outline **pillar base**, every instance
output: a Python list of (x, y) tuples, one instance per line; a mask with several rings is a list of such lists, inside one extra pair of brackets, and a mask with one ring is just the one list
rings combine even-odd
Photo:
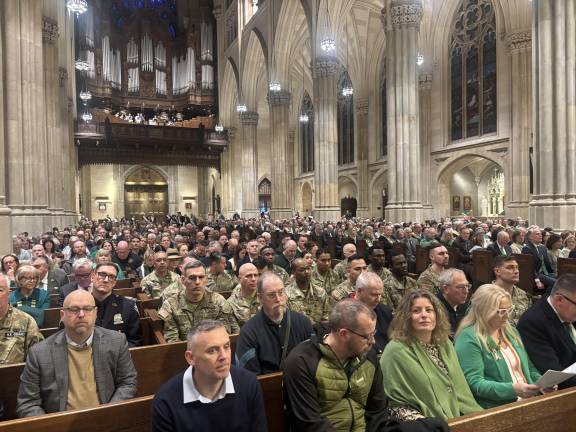
[(424, 210), (421, 204), (401, 205), (395, 204), (391, 204), (386, 207), (386, 219), (394, 223), (400, 222), (417, 221), (422, 221)]
[(314, 218), (318, 221), (322, 222), (326, 222), (330, 221), (335, 222), (341, 220), (341, 209), (338, 207), (319, 207), (321, 208), (316, 207), (313, 211)]
[(563, 196), (545, 195), (547, 196), (535, 196), (529, 205), (529, 220), (530, 224), (535, 224), (541, 227), (551, 227), (557, 230), (572, 230), (576, 224), (576, 198), (567, 199)]
[(0, 207), (0, 225), (3, 229), (0, 229), (0, 256), (12, 252), (12, 241), (11, 236), (12, 232), (12, 228), (11, 209), (7, 207)]
[(522, 202), (521, 200), (517, 202), (511, 202), (506, 205), (506, 213), (510, 218), (514, 219), (519, 217), (524, 220), (528, 219), (529, 215), (529, 201)]
[(276, 220), (292, 219), (294, 212), (292, 209), (288, 208), (273, 208), (271, 209), (270, 210), (270, 215), (271, 219)]

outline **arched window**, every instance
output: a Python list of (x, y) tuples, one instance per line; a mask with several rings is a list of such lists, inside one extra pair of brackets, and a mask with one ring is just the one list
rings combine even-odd
[(345, 89), (352, 89), (352, 84), (350, 78), (347, 72), (343, 71), (338, 82), (337, 111), (338, 137), (338, 164), (342, 165), (354, 162), (354, 123), (353, 100), (353, 95), (342, 91)]
[(271, 205), (271, 183), (269, 179), (265, 178), (260, 182), (258, 187), (259, 203), (259, 207), (261, 212), (269, 212)]
[(491, 0), (463, 0), (461, 5), (456, 14), (453, 26), (450, 47), (451, 105), (451, 137), (453, 141), (496, 132), (497, 125), (496, 74), (496, 26), (494, 9)]
[(314, 117), (313, 112), (314, 110), (312, 100), (306, 91), (303, 98), (299, 116), (301, 151), (301, 168), (303, 174), (314, 170)]
[(387, 135), (387, 101), (386, 80), (383, 80), (381, 91), (381, 129), (382, 133), (381, 140), (381, 155), (386, 157), (388, 148)]

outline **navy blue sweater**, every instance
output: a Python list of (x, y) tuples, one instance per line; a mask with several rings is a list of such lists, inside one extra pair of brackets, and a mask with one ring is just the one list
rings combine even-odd
[(176, 376), (163, 385), (154, 398), (151, 409), (152, 427), (152, 432), (221, 432), (266, 432), (268, 429), (260, 384), (254, 374), (248, 371), (232, 366), (230, 371), (235, 390), (235, 394), (227, 394), (224, 398), (209, 404), (199, 402), (183, 403), (183, 373)]

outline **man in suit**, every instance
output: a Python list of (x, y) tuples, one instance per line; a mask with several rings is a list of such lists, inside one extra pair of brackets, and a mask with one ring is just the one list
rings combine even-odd
[(486, 249), (491, 252), (495, 256), (503, 255), (507, 256), (512, 255), (512, 250), (509, 244), (510, 239), (508, 233), (504, 230), (502, 230), (497, 233), (497, 237), (495, 242), (491, 243)]
[(72, 273), (74, 277), (74, 281), (60, 287), (60, 293), (58, 303), (58, 307), (62, 307), (66, 296), (72, 292), (79, 289), (85, 290), (91, 293), (92, 289), (92, 262), (86, 258), (81, 258), (74, 263)]
[(49, 257), (43, 256), (37, 256), (31, 261), (31, 265), (39, 272), (39, 283), (38, 287), (48, 291), (50, 294), (59, 292), (60, 287), (61, 287), (68, 283), (68, 279), (65, 272), (61, 269), (57, 268), (50, 270), (51, 265)]
[(553, 271), (552, 266), (549, 260), (547, 249), (542, 243), (542, 234), (540, 228), (536, 226), (531, 226), (527, 232), (527, 240), (522, 250), (522, 254), (529, 254), (535, 256), (535, 281), (538, 289), (545, 289), (550, 290), (556, 281), (557, 276)]
[[(545, 373), (548, 369), (560, 371), (576, 362), (576, 330), (573, 325), (576, 320), (576, 274), (565, 274), (559, 278), (553, 287), (549, 296), (542, 299), (522, 315), (518, 323), (517, 327), (530, 358), (536, 367), (541, 373)], [(576, 376), (558, 385), (561, 388), (576, 386)]]
[(124, 334), (95, 326), (97, 312), (93, 296), (85, 290), (76, 290), (66, 297), (60, 316), (65, 328), (43, 341), (33, 346), (28, 355), (26, 365), (22, 374), (17, 400), (17, 417), (27, 417), (74, 409), (92, 408), (106, 403), (129, 399), (136, 395), (136, 372), (129, 353), (127, 340)]

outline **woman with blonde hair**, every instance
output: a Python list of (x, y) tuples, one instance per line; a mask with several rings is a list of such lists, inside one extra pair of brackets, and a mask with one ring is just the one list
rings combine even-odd
[(17, 289), (11, 292), (9, 298), (9, 303), (14, 307), (32, 316), (35, 320), (39, 328), (42, 328), (44, 321), (44, 310), (50, 308), (50, 296), (47, 290), (38, 288), (39, 281), (39, 273), (37, 269), (30, 265), (21, 265), (15, 273), (15, 280), (17, 285)]
[(112, 255), (110, 250), (102, 248), (95, 252), (94, 262), (92, 266), (94, 270), (99, 263), (109, 263), (113, 264), (116, 268), (117, 272), (117, 276), (116, 280), (123, 280), (126, 278), (124, 273), (118, 264), (112, 262)]
[(461, 322), (456, 335), (455, 347), (464, 374), (472, 392), (478, 403), (485, 408), (493, 407), (516, 401), (520, 398), (528, 398), (539, 394), (541, 390), (535, 383), (541, 376), (530, 360), (519, 335), (508, 319), (509, 315), (514, 309), (509, 292), (495, 285), (487, 284), (478, 288), (471, 299), (471, 306), (467, 314)]
[(434, 295), (426, 290), (415, 290), (405, 295), (389, 328), (390, 341), (386, 347), (380, 361), (385, 392), (390, 399), (391, 413), (401, 420), (415, 420), (425, 417), (435, 417), (447, 419), (482, 410), (474, 399), (460, 366), (453, 346), (449, 338), (450, 326), (442, 306)]
[(563, 241), (563, 247), (559, 255), (560, 258), (568, 258), (570, 254), (570, 252), (576, 248), (576, 237), (572, 234), (568, 234)]

